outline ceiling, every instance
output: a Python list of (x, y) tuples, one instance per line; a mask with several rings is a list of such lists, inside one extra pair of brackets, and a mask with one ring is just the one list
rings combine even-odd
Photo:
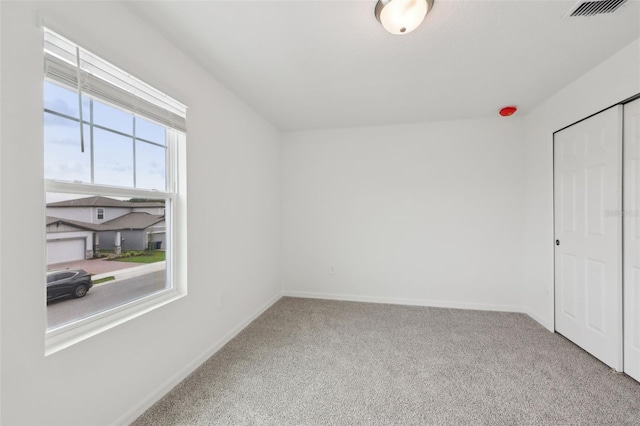
[(523, 114), (640, 36), (640, 2), (631, 0), (614, 13), (593, 17), (563, 18), (576, 1), (535, 1), (437, 0), (422, 26), (409, 35), (395, 36), (387, 33), (374, 17), (375, 0), (341, 1), (237, 1), (161, 1), (128, 3), (135, 12), (281, 130), (366, 126), (495, 116), (501, 106), (516, 104)]

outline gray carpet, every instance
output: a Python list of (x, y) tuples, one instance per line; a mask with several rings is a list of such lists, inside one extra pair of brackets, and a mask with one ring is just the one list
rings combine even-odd
[(318, 425), (531, 424), (640, 424), (640, 384), (626, 376), (612, 373), (609, 368), (561, 336), (552, 334), (523, 314), (487, 312), (290, 298), (283, 298), (244, 330), (227, 345), (133, 423), (137, 425), (224, 425), (247, 424), (285, 425)]

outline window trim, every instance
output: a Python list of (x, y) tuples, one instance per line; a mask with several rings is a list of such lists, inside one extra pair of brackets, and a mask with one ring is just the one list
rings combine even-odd
[(173, 287), (172, 289), (152, 294), (83, 319), (47, 331), (45, 335), (45, 357), (50, 355), (103, 332), (174, 301), (186, 296), (186, 287), (184, 291)]
[(105, 210), (104, 208), (98, 207), (96, 213), (96, 219), (99, 220), (104, 220)]
[[(95, 184), (92, 166), (91, 183), (84, 183), (47, 179), (43, 179), (43, 199), (46, 192), (58, 192), (82, 195), (97, 195), (121, 197), (164, 198), (168, 200), (165, 213), (171, 224), (166, 230), (166, 245), (171, 254), (166, 264), (167, 276), (171, 280), (172, 288), (156, 292), (88, 317), (47, 330), (47, 303), (43, 307), (45, 315), (44, 328), (44, 352), (47, 356), (181, 298), (187, 295), (187, 201), (186, 106), (93, 53), (86, 50), (49, 29), (44, 27), (44, 79), (76, 91), (80, 83), (82, 93), (99, 101), (159, 124), (168, 129), (166, 139), (166, 187), (160, 191)], [(46, 251), (46, 227), (42, 226), (45, 245)], [(43, 286), (43, 300), (46, 300), (46, 286)], [(134, 151), (136, 141), (134, 136)]]

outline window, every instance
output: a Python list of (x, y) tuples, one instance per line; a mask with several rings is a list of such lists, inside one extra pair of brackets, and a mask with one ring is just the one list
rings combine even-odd
[(103, 60), (51, 31), (45, 29), (44, 132), (44, 171), (46, 195), (47, 301), (46, 353), (51, 353), (166, 303), (186, 294), (186, 194), (184, 162), (186, 139), (186, 107)]

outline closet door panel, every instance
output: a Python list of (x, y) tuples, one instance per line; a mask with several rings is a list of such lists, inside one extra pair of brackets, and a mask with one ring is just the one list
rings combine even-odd
[(622, 207), (622, 106), (615, 106), (554, 134), (554, 196), (556, 245), (555, 250), (555, 315), (557, 331), (611, 367), (622, 372), (622, 220), (620, 214)]

